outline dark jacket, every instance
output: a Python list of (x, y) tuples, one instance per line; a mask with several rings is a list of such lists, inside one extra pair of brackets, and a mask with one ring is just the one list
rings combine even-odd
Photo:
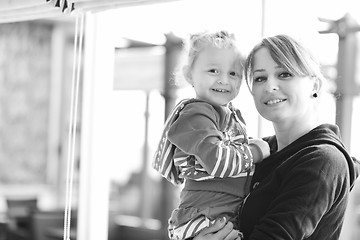
[(271, 156), (256, 166), (251, 185), (251, 191), (244, 204), (240, 217), (240, 229), (244, 234), (246, 240), (294, 239), (335, 240), (339, 239), (350, 191), (359, 173), (359, 162), (350, 156), (340, 139), (338, 126), (325, 124), (319, 126), (295, 141), (277, 153), (277, 144), (275, 136), (267, 138), (272, 152)]

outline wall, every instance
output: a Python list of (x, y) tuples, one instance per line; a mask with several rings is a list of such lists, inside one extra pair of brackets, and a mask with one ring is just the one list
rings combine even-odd
[(34, 22), (26, 22), (22, 23), (0, 24), (0, 71), (0, 184), (8, 184), (41, 183), (45, 181), (46, 169), (47, 136), (50, 72), (50, 66), (49, 61), (51, 53), (51, 41), (52, 26), (41, 24)]

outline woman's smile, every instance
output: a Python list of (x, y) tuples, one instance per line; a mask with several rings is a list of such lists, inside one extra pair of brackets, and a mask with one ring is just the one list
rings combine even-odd
[(265, 105), (274, 105), (280, 103), (281, 103), (287, 100), (288, 99), (282, 99), (276, 98), (278, 99), (272, 99), (265, 102)]

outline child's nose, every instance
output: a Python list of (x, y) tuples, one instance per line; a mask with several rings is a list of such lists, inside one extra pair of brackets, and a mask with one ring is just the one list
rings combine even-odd
[(219, 77), (218, 83), (221, 84), (228, 84), (229, 82), (229, 76), (228, 75), (224, 75), (224, 74), (220, 76)]

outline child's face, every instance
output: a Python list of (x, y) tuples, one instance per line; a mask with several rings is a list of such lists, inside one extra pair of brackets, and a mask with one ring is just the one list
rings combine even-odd
[(189, 81), (194, 87), (196, 93), (196, 97), (199, 99), (205, 100), (214, 104), (222, 105), (226, 105), (238, 95), (241, 83), (241, 69), (238, 54), (232, 49), (224, 49), (213, 47), (208, 47), (200, 52), (192, 67)]

